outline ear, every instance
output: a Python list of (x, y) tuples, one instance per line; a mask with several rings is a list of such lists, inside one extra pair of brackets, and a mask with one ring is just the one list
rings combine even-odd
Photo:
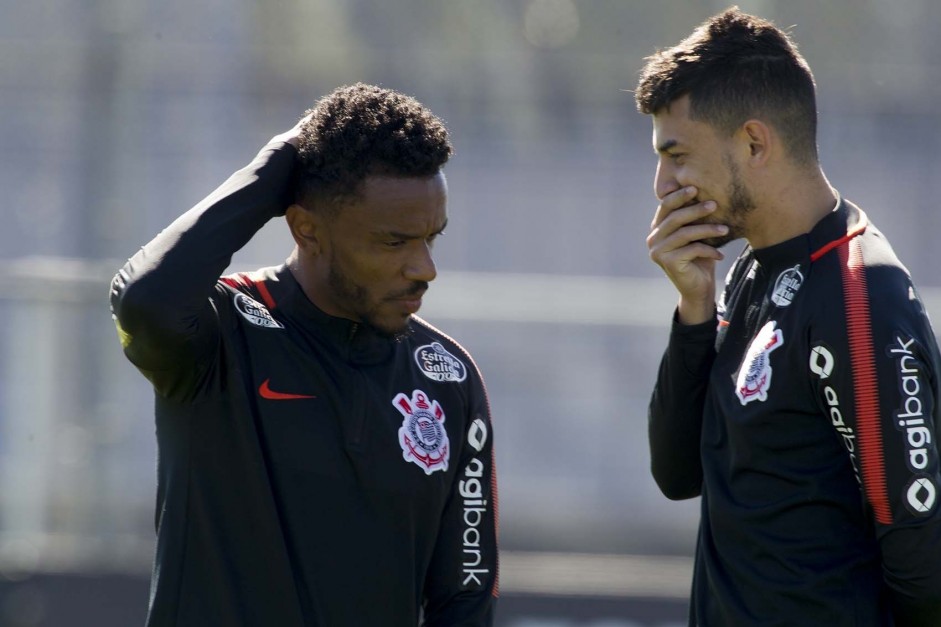
[(317, 255), (322, 253), (325, 233), (322, 216), (318, 212), (309, 210), (298, 204), (292, 204), (286, 210), (285, 217), (294, 240), (298, 248), (306, 254)]
[(755, 119), (750, 119), (744, 123), (740, 130), (742, 140), (747, 144), (747, 161), (754, 166), (764, 166), (772, 158), (776, 142), (776, 137), (770, 126), (765, 122)]

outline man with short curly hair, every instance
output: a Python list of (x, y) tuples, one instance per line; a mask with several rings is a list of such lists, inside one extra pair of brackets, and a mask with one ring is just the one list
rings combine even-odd
[[(157, 545), (147, 626), (206, 625), (282, 627), (491, 625), (497, 589), (496, 488), (489, 404), (481, 375), (469, 354), (457, 342), (415, 315), (436, 272), (431, 247), (447, 225), (445, 165), (452, 151), (444, 124), (413, 98), (379, 87), (358, 84), (338, 89), (319, 101), (293, 129), (272, 139), (253, 161), (134, 254), (113, 280), (110, 304), (125, 353), (155, 388), (158, 450)], [(221, 277), (231, 258), (270, 219), (283, 214), (296, 244), (284, 265)]]

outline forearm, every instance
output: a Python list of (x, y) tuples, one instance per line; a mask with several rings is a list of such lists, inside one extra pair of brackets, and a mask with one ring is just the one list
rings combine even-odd
[(858, 318), (868, 317), (865, 334), (848, 332), (845, 312), (835, 308), (822, 313), (812, 330), (810, 367), (822, 412), (827, 415), (834, 399), (856, 399), (853, 403), (844, 403), (834, 426), (838, 436), (849, 434), (854, 439), (846, 469), (857, 469), (865, 508), (878, 540), (886, 589), (897, 627), (941, 626), (941, 510), (938, 503), (938, 489), (941, 484), (938, 449), (938, 426), (941, 416), (938, 406), (941, 358), (931, 326), (904, 270), (883, 266), (867, 267), (867, 299), (856, 295), (846, 304)]
[(498, 498), (493, 446), (493, 433), (486, 396), (482, 385), (474, 395), (475, 405), (470, 412), (470, 427), (465, 430), (467, 439), (462, 448), (451, 495), (442, 517), (438, 541), (426, 579), (425, 592), (425, 627), (488, 627), (493, 624), (494, 608), (498, 594), (498, 562), (497, 529)]
[(703, 411), (711, 366), (714, 359), (715, 321), (708, 321), (699, 325), (689, 326), (674, 324), (669, 344), (661, 362), (658, 378), (650, 403), (648, 419), (648, 434), (651, 456), (651, 468), (654, 478), (661, 490), (668, 498), (676, 500), (698, 496), (701, 490), (702, 474), (700, 447)]
[(896, 627), (936, 627), (941, 624), (941, 521), (936, 520), (918, 527), (898, 529), (887, 533), (881, 543), (883, 550), (888, 554), (884, 560), (884, 570)]
[(495, 606), (498, 593), (498, 554), (496, 532), (497, 496), (495, 486), (492, 453), (474, 457), (460, 466), (456, 483), (457, 490), (446, 510), (438, 543), (426, 580), (425, 617), (424, 627), (490, 627), (493, 623)]
[(892, 609), (895, 627), (936, 627), (941, 624), (941, 599), (936, 597), (932, 599), (915, 599), (896, 594), (892, 598)]
[(245, 245), (269, 219), (284, 212), (289, 200), (287, 195), (296, 152), (293, 147), (281, 142), (268, 144), (250, 164), (235, 173), (224, 183), (198, 204), (180, 217), (148, 243), (125, 264), (112, 283), (111, 302), (113, 313), (124, 335), (155, 346), (194, 332), (200, 318), (209, 307), (208, 298), (218, 278), (228, 265), (233, 254)]

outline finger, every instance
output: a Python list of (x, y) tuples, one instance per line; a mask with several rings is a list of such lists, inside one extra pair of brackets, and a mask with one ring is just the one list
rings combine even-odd
[(696, 227), (685, 232), (676, 233), (661, 241), (649, 242), (649, 256), (653, 262), (665, 269), (669, 267), (684, 266), (696, 259), (708, 259), (721, 260), (725, 257), (718, 249), (706, 242), (702, 241), (702, 237), (713, 237), (721, 235), (722, 230)]
[(664, 220), (670, 214), (677, 209), (692, 201), (698, 191), (694, 186), (687, 186), (676, 190), (662, 197), (659, 204), (652, 222), (651, 227), (655, 226)]
[(312, 111), (303, 117), (290, 129), (275, 136), (271, 141), (283, 141), (291, 144), (297, 146), (299, 142), (299, 137), (304, 127), (312, 118), (315, 112), (316, 111)]
[(721, 224), (702, 223), (684, 225), (674, 230), (670, 230), (658, 227), (648, 236), (648, 246), (658, 245), (665, 245), (678, 248), (699, 240), (724, 236), (729, 232), (729, 226)]
[(690, 206), (675, 211), (661, 223), (653, 228), (647, 239), (648, 247), (655, 243), (672, 237), (675, 233), (680, 232), (680, 246), (696, 239), (725, 235), (728, 231), (728, 227), (722, 224), (701, 221), (715, 210), (715, 203), (711, 200), (704, 203)]
[(720, 260), (724, 259), (724, 254), (718, 249), (700, 241), (696, 241), (686, 246), (676, 249), (666, 254), (661, 258), (668, 262), (667, 265), (671, 265), (671, 262), (678, 261), (682, 263), (689, 263), (699, 259)]
[(701, 242), (695, 242), (687, 246), (666, 252), (660, 251), (650, 253), (652, 261), (662, 268), (665, 272), (678, 287), (692, 279), (689, 273), (691, 268), (701, 262), (712, 262), (724, 260), (724, 255), (717, 249)]
[(717, 207), (716, 201), (709, 200), (702, 202), (682, 207), (671, 212), (655, 227), (664, 230), (671, 232), (687, 225), (694, 224), (698, 222), (703, 223), (706, 217), (713, 213)]
[(311, 110), (311, 112), (301, 118), (292, 130), (300, 131), (304, 125), (308, 123), (313, 117), (316, 112), (315, 110)]

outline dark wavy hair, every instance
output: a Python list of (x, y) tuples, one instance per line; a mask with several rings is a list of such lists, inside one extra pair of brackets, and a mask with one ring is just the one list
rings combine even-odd
[(641, 113), (654, 114), (666, 109), (677, 99), (688, 94), (690, 98), (690, 118), (707, 123), (729, 136), (748, 119), (757, 118), (766, 121), (780, 133), (786, 149), (796, 162), (807, 164), (817, 162), (816, 132), (817, 124), (815, 85), (811, 70), (788, 35), (768, 21), (742, 12), (735, 6), (704, 22), (679, 44), (648, 57), (635, 92), (636, 106)]
[(365, 178), (372, 175), (403, 177), (429, 177), (440, 171), (453, 152), (445, 124), (414, 98), (391, 90), (361, 83), (338, 88), (321, 99), (306, 113), (313, 116), (302, 128), (298, 149), (301, 163), (296, 176), (295, 200), (309, 210), (324, 203), (329, 209), (357, 196)]

